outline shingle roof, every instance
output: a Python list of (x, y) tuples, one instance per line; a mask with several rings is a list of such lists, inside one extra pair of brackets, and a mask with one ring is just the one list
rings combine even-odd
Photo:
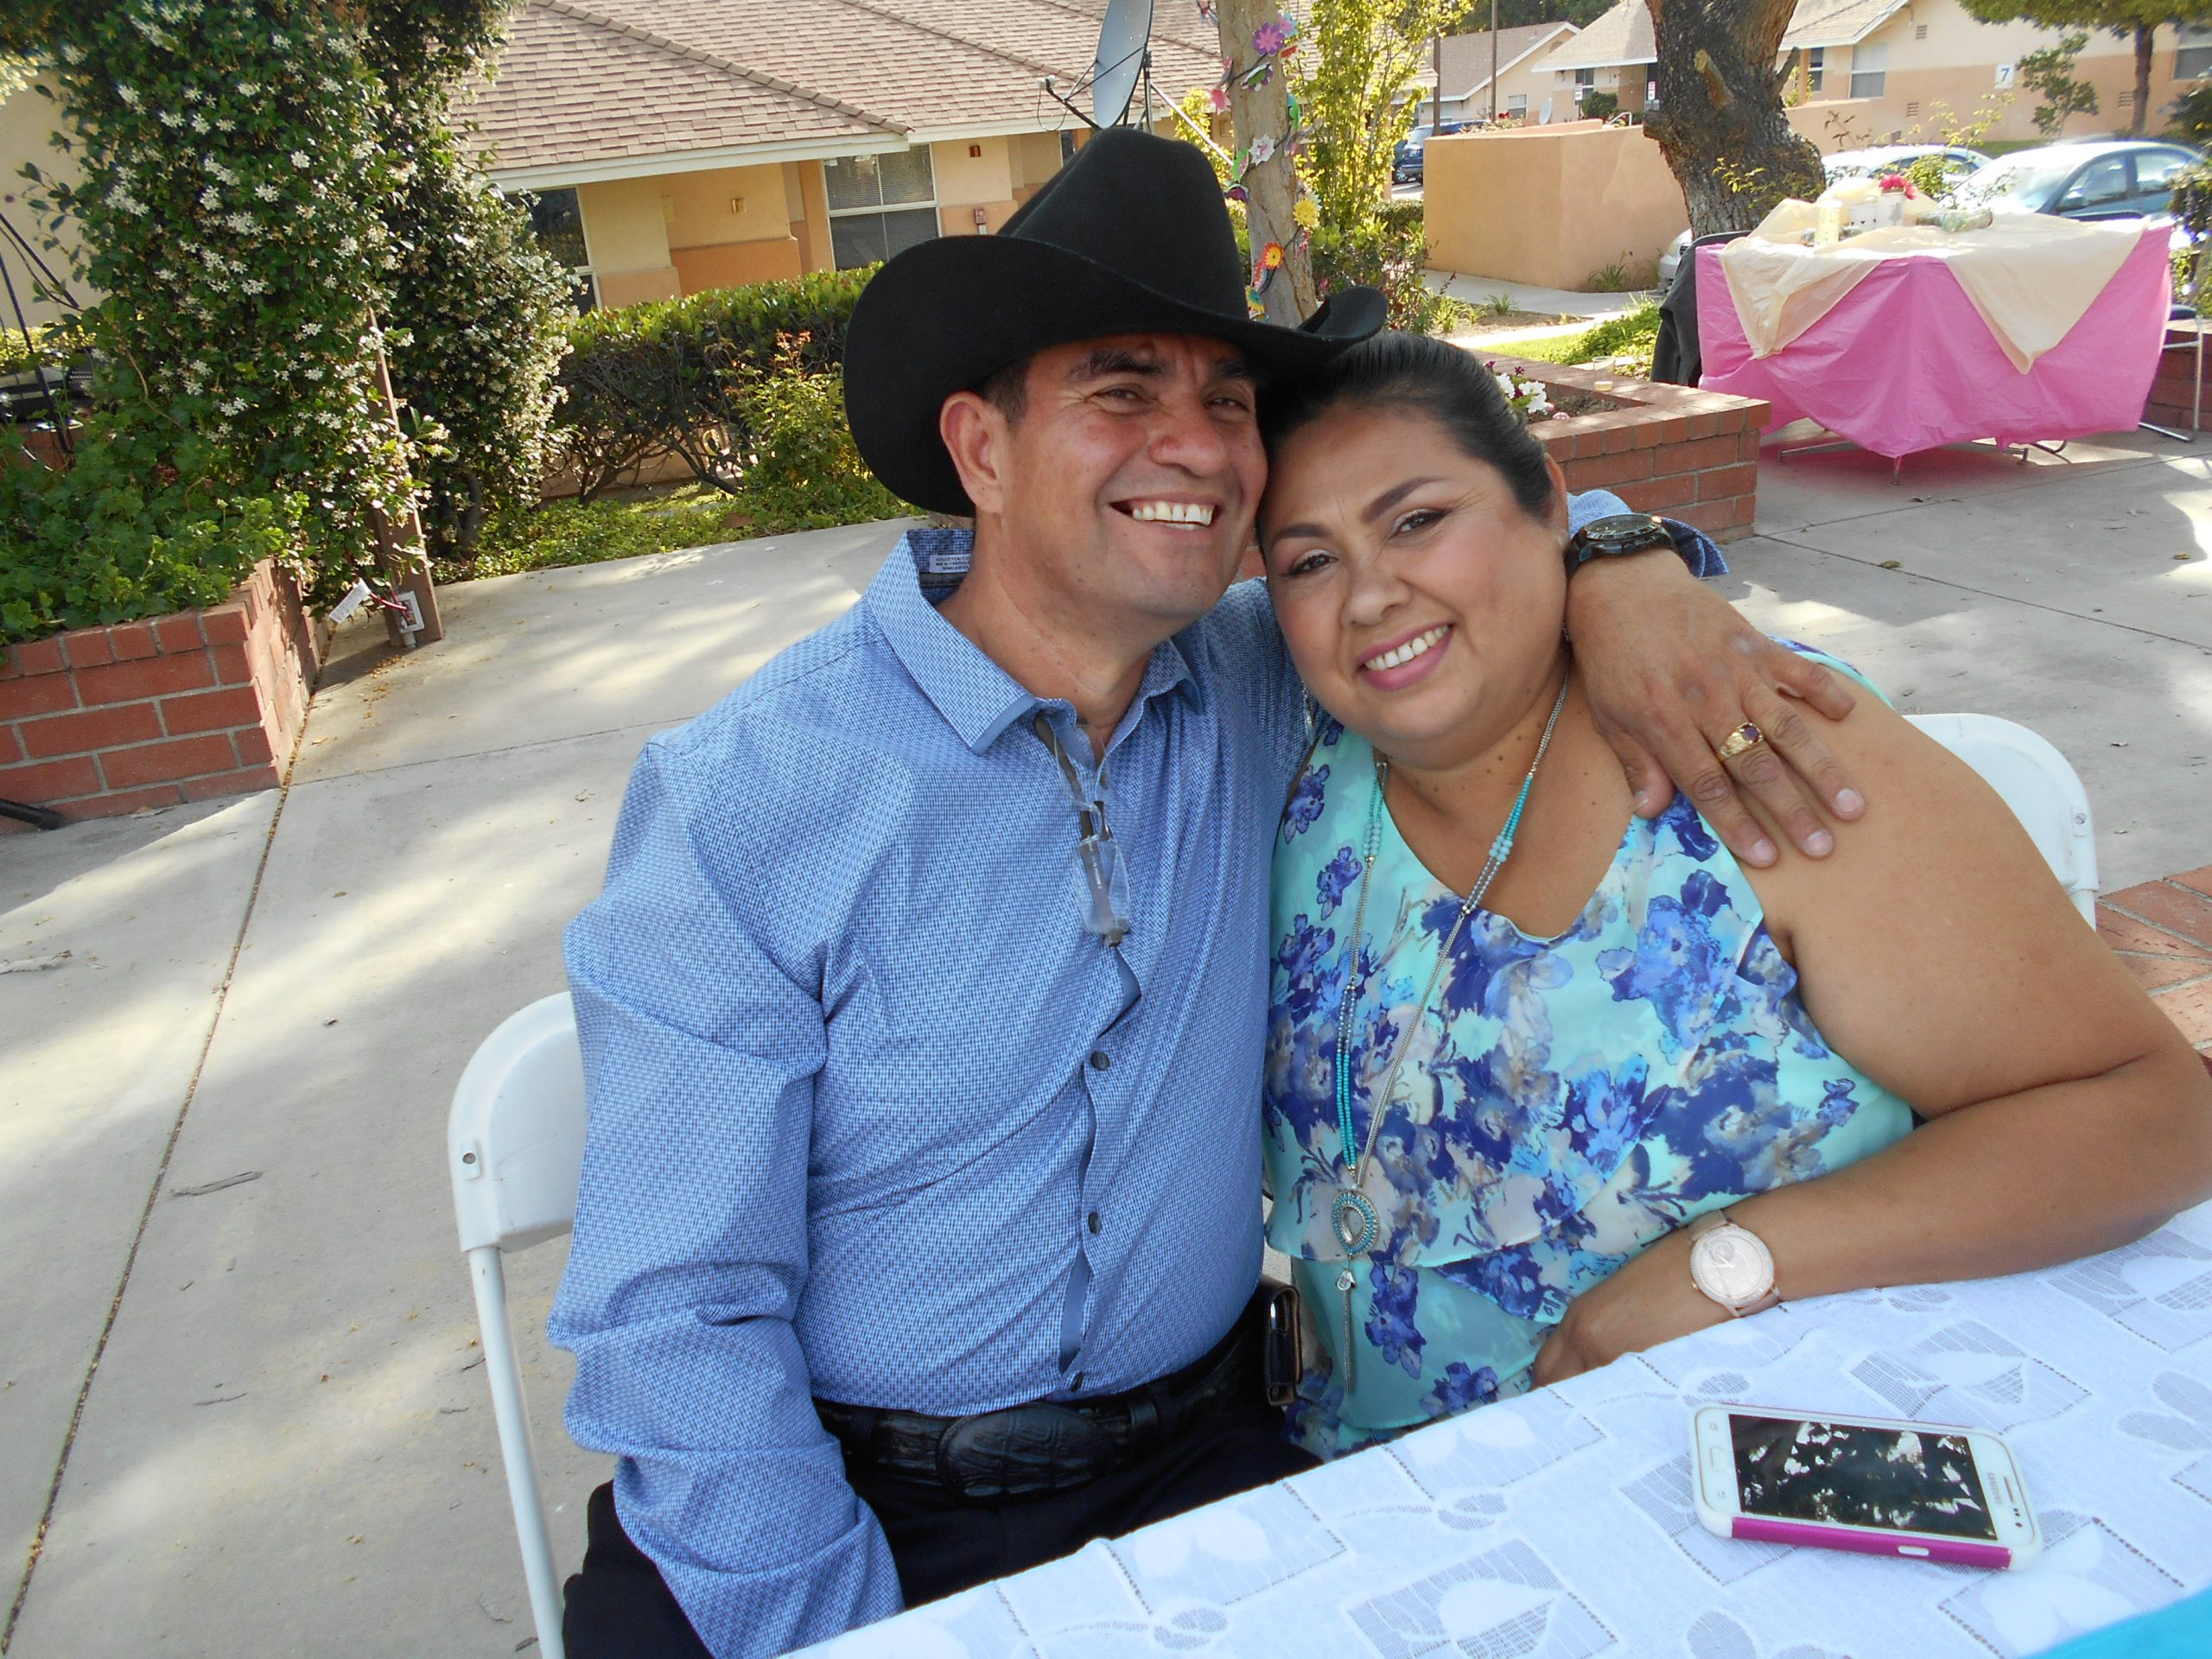
[[(1072, 119), (1040, 91), (1044, 75), (1073, 87), (1094, 58), (1104, 0), (529, 0), (515, 12), (494, 79), (476, 102), (475, 117), (495, 146), (498, 171), (839, 139), (881, 141), (910, 134), (1061, 128)], [(1153, 35), (1154, 85), (1171, 99), (1219, 76), (1218, 58), (1203, 47), (1204, 33), (1160, 16)]]
[(1580, 35), (1556, 48), (1541, 60), (1541, 67), (1548, 70), (1566, 70), (1654, 62), (1656, 56), (1651, 22), (1645, 0), (1622, 0), (1586, 26)]
[(1909, 0), (1801, 0), (1780, 44), (1786, 50), (1793, 48), (1854, 45), (1903, 8)]
[[(1445, 37), (1442, 45), (1444, 98), (1463, 98), (1486, 88), (1491, 79), (1491, 41), (1487, 31)], [(1565, 38), (1570, 40), (1579, 32), (1572, 22), (1559, 21), (1499, 29), (1496, 58), (1501, 77), (1529, 53)], [(1433, 73), (1424, 73), (1419, 79), (1424, 86), (1433, 82)]]
[(510, 22), (501, 73), (478, 94), (471, 112), (506, 171), (588, 158), (601, 160), (727, 149), (741, 144), (885, 137), (881, 124), (747, 73), (741, 68), (626, 32), (603, 17), (558, 0), (539, 0), (518, 10)]
[[(1580, 35), (1545, 57), (1541, 67), (1552, 71), (1649, 63), (1656, 60), (1653, 32), (1646, 0), (1623, 0), (1590, 23)], [(1909, 0), (1800, 0), (1781, 42), (1783, 48), (1853, 45), (1906, 5)]]

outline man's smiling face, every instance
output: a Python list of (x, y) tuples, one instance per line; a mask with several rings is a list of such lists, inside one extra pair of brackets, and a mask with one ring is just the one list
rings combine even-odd
[(1111, 631), (1171, 632), (1203, 615), (1225, 591), (1248, 543), (1268, 468), (1255, 420), (1255, 389), (1249, 369), (1233, 346), (1198, 336), (1145, 334), (1111, 337), (1048, 348), (1030, 359), (1020, 398), (996, 404), (996, 499), (977, 504), (1038, 578)]

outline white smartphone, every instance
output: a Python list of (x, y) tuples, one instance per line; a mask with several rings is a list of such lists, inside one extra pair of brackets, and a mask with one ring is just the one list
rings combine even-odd
[(1692, 1428), (1694, 1500), (1700, 1523), (1720, 1536), (2015, 1570), (2040, 1553), (2040, 1535), (2014, 1452), (2000, 1435), (1978, 1429), (1900, 1421), (1710, 1405), (1695, 1412)]

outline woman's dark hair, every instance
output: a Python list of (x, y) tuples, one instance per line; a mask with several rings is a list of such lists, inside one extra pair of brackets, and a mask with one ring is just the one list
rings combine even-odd
[(1263, 395), (1260, 414), (1262, 433), (1271, 462), (1291, 435), (1340, 405), (1400, 411), (1434, 421), (1468, 457), (1491, 466), (1505, 479), (1519, 507), (1539, 518), (1551, 511), (1554, 493), (1543, 448), (1504, 399), (1495, 374), (1481, 359), (1443, 340), (1426, 335), (1394, 332), (1379, 334), (1347, 351), (1312, 375), (1274, 385)]

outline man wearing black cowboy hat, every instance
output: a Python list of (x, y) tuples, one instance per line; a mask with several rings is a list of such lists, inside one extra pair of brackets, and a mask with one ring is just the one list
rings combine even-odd
[[(862, 455), (907, 500), (976, 520), (975, 531), (910, 531), (852, 613), (779, 656), (713, 711), (646, 746), (626, 798), (605, 891), (567, 936), (591, 1114), (574, 1240), (551, 1332), (579, 1361), (567, 1422), (578, 1442), (620, 1454), (615, 1482), (592, 1497), (585, 1569), (568, 1587), (569, 1653), (771, 1655), (1295, 1471), (1265, 1396), (1251, 1301), (1260, 1264), (1258, 1147), (1270, 845), (1305, 738), (1301, 694), (1258, 585), (1230, 588), (1266, 476), (1254, 415), (1260, 386), (1324, 361), (1380, 327), (1381, 296), (1351, 289), (1297, 332), (1251, 321), (1232, 232), (1208, 164), (1191, 146), (1118, 130), (1098, 135), (994, 238), (932, 240), (889, 262), (855, 308), (845, 359), (849, 416)], [(1639, 657), (1637, 675), (1591, 677), (1592, 701), (1627, 709), (1707, 659), (1776, 672), (1735, 643), (1743, 625), (1678, 571), (1629, 578), (1647, 639), (1628, 649), (1590, 617), (1584, 656)], [(1726, 731), (1741, 695), (1724, 673), (1700, 684)]]

